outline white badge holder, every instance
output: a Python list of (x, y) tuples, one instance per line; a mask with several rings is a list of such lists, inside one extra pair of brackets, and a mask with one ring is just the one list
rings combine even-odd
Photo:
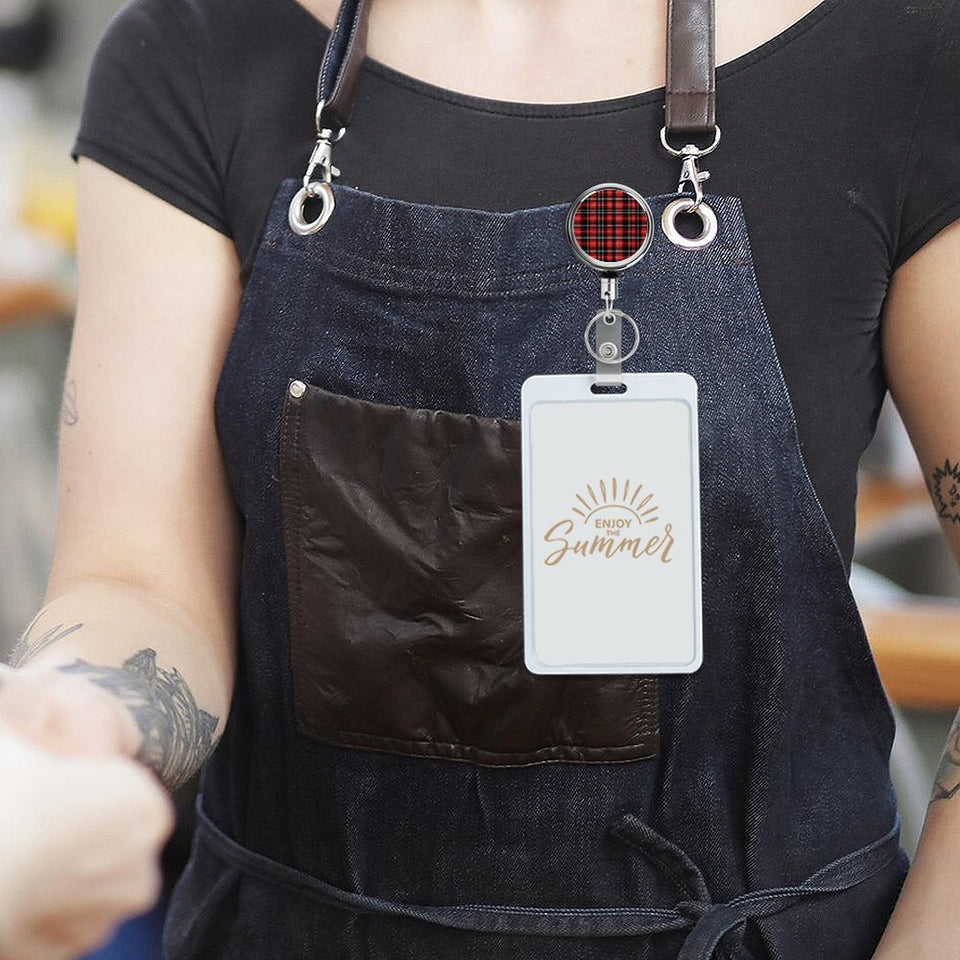
[[(600, 273), (604, 307), (591, 318), (583, 333), (586, 349), (596, 362), (596, 374), (534, 375), (525, 380), (521, 390), (523, 557), (525, 664), (531, 672), (543, 674), (649, 674), (694, 672), (702, 663), (702, 637), (697, 384), (687, 373), (622, 373), (622, 363), (636, 351), (641, 333), (635, 319), (613, 306), (618, 294), (617, 274), (645, 256), (653, 236), (653, 213), (642, 196), (621, 184), (602, 183), (584, 192), (571, 207), (566, 220), (567, 237), (576, 255)], [(621, 341), (623, 328), (631, 329), (635, 342), (624, 352)]]
[(700, 533), (696, 381), (685, 373), (624, 374), (625, 393), (592, 393), (593, 375), (533, 376), (522, 387), (522, 454), (525, 662), (533, 673), (683, 673), (697, 670), (702, 660)]

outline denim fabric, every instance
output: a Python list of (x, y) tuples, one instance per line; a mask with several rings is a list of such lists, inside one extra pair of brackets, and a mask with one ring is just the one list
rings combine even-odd
[[(698, 673), (660, 678), (660, 755), (655, 759), (602, 763), (550, 762), (509, 769), (323, 744), (298, 733), (294, 722), (278, 451), (282, 410), (289, 378), (376, 402), (516, 419), (522, 380), (534, 373), (590, 372), (581, 330), (598, 305), (597, 275), (573, 259), (563, 236), (565, 204), (501, 214), (406, 203), (336, 185), (337, 209), (321, 233), (300, 238), (286, 226), (287, 205), (300, 183), (288, 179), (278, 190), (217, 389), (215, 419), (243, 528), (240, 677), (227, 731), (204, 776), (203, 828), (171, 908), (165, 939), (169, 960), (258, 960), (269, 957), (363, 960), (445, 957), (564, 960), (737, 957), (741, 960), (868, 960), (906, 873), (888, 768), (893, 722), (831, 532), (804, 466), (791, 407), (756, 283), (741, 204), (733, 197), (709, 197), (721, 223), (718, 240), (703, 252), (678, 250), (658, 231), (648, 257), (622, 278), (620, 304), (641, 324), (642, 344), (625, 371), (687, 371), (699, 381), (705, 661)], [(650, 201), (658, 217), (669, 196)]]

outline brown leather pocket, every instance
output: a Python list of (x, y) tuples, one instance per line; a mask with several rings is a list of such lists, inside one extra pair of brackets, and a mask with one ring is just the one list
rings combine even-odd
[(282, 484), (296, 721), (302, 733), (326, 743), (495, 765), (517, 765), (556, 760), (619, 761), (656, 756), (658, 746), (658, 690), (655, 676), (539, 676), (526, 670), (523, 654), (520, 426), (518, 421), (386, 405), (347, 397), (307, 384), (299, 398), (288, 391), (283, 415)]

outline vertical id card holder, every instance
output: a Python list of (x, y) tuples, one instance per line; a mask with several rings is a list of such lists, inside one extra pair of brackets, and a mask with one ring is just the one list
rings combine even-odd
[(535, 375), (523, 382), (521, 397), (525, 664), (530, 671), (541, 674), (686, 673), (698, 670), (702, 660), (702, 641), (697, 384), (687, 373), (623, 373), (624, 392), (594, 392), (591, 374)]

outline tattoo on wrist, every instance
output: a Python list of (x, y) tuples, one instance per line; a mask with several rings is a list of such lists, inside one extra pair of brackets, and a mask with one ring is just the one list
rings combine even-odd
[(120, 668), (94, 664), (80, 660), (60, 668), (65, 673), (80, 676), (100, 686), (117, 697), (129, 710), (144, 737), (136, 758), (153, 769), (171, 790), (187, 781), (212, 751), (219, 718), (199, 708), (189, 687), (177, 669), (165, 670), (156, 664), (156, 651), (146, 648), (127, 660)]
[(960, 713), (958, 713), (949, 733), (941, 761), (935, 779), (931, 802), (941, 800), (949, 799), (960, 792)]
[(61, 422), (65, 425), (70, 426), (76, 424), (78, 420), (77, 399), (77, 391), (76, 380), (68, 380), (64, 388), (61, 409)]
[(938, 512), (938, 516), (942, 519), (960, 523), (960, 460), (952, 463), (948, 458), (942, 467), (938, 466), (934, 468), (929, 480), (931, 495)]
[(83, 627), (83, 622), (77, 622), (70, 624), (59, 623), (49, 627), (42, 632), (36, 632), (37, 623), (44, 611), (40, 611), (33, 619), (15, 645), (9, 659), (10, 666), (18, 667), (23, 666), (27, 661), (62, 639)]

